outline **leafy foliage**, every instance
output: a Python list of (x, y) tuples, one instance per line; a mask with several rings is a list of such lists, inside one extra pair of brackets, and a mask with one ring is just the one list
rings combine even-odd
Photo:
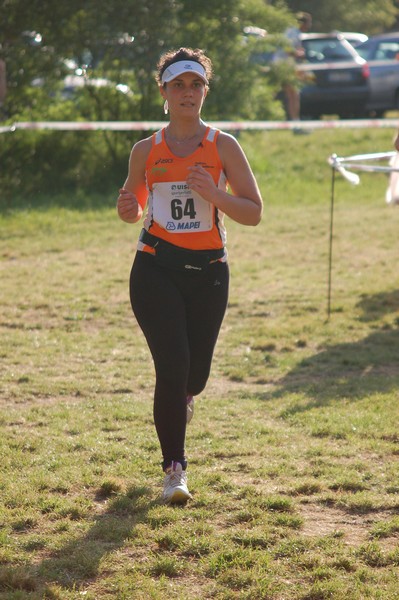
[[(314, 17), (314, 29), (362, 30), (371, 33), (393, 25), (399, 10), (395, 0), (356, 0), (349, 4), (341, 0), (332, 3), (326, 0), (283, 1), (245, 0), (210, 0), (206, 3), (196, 0), (116, 0), (111, 4), (103, 0), (56, 2), (52, 0), (0, 0), (1, 13), (8, 17), (0, 22), (0, 54), (7, 66), (7, 96), (0, 116), (10, 121), (83, 120), (88, 121), (159, 120), (163, 118), (162, 103), (154, 78), (154, 70), (160, 55), (167, 49), (188, 46), (204, 48), (214, 63), (215, 77), (204, 108), (204, 118), (227, 120), (276, 119), (284, 117), (281, 105), (277, 99), (282, 73), (267, 72), (262, 65), (266, 56), (272, 52), (281, 34), (292, 20), (292, 12), (301, 9), (310, 11)], [(54, 192), (54, 181), (58, 188), (77, 189), (83, 185), (100, 190), (120, 184), (123, 179), (130, 147), (142, 134), (102, 132), (93, 143), (90, 132), (49, 133), (45, 132), (26, 133), (19, 135), (3, 135), (0, 150), (0, 163), (6, 166), (0, 177), (3, 198), (22, 190), (24, 194)], [(246, 26), (256, 26), (269, 32), (264, 38), (243, 34)], [(66, 76), (72, 77), (72, 91), (66, 88)]]
[[(302, 11), (306, 11), (311, 13), (313, 18), (313, 29), (316, 31), (327, 31), (336, 29), (343, 31), (359, 31), (368, 35), (372, 35), (397, 26), (397, 20), (399, 15), (398, 4), (397, 0), (351, 0), (351, 2), (344, 0), (335, 0), (332, 3), (327, 0), (286, 0), (285, 4), (291, 12)], [(282, 3), (278, 0), (270, 3), (277, 6)]]

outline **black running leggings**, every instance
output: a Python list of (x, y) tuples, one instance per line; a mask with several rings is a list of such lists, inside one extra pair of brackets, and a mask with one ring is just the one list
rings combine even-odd
[(164, 469), (174, 461), (181, 462), (185, 468), (186, 399), (187, 395), (197, 395), (204, 389), (209, 376), (213, 353), (227, 305), (229, 281), (229, 271), (227, 263), (217, 262), (211, 263), (205, 273), (188, 273), (171, 270), (157, 265), (152, 255), (138, 251), (132, 267), (130, 279), (130, 296), (133, 312), (145, 336), (154, 361), (156, 376), (154, 399), (154, 421), (162, 452)]

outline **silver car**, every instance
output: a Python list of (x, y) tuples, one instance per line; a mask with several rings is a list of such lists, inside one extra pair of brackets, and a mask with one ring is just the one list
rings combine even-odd
[(388, 110), (399, 110), (399, 32), (394, 33), (388, 33), (370, 37), (367, 41), (356, 47), (357, 53), (367, 61), (370, 70), (369, 85), (370, 92), (367, 107), (367, 112), (373, 116), (380, 117)]

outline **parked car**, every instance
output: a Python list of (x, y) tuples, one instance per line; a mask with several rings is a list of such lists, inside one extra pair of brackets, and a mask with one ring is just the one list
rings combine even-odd
[(379, 117), (383, 115), (385, 111), (392, 110), (399, 110), (399, 32), (394, 33), (388, 33), (370, 37), (367, 41), (357, 47), (356, 50), (363, 58), (367, 60), (370, 70), (370, 95), (367, 107), (368, 112), (375, 116)]
[(339, 33), (324, 34), (316, 33), (302, 34), (301, 38), (305, 53), (305, 60), (298, 66), (303, 82), (300, 94), (301, 102), (301, 116), (305, 118), (318, 118), (323, 115), (332, 114), (345, 118), (365, 117), (369, 94), (369, 69), (366, 60), (360, 56), (350, 43)]

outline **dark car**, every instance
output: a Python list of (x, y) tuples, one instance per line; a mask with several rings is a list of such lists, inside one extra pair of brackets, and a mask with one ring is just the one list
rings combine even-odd
[(386, 110), (399, 110), (399, 32), (372, 36), (365, 42), (356, 48), (357, 52), (368, 62), (370, 70), (370, 95), (367, 107), (369, 113), (375, 116), (382, 116)]
[(369, 68), (365, 59), (361, 57), (353, 47), (340, 33), (322, 34), (312, 33), (314, 34), (302, 34), (301, 38), (305, 53), (305, 59), (298, 66), (303, 82), (300, 95), (301, 99), (301, 118), (318, 118), (323, 115), (337, 115), (344, 118), (362, 117), (366, 115), (366, 111), (369, 95)]

